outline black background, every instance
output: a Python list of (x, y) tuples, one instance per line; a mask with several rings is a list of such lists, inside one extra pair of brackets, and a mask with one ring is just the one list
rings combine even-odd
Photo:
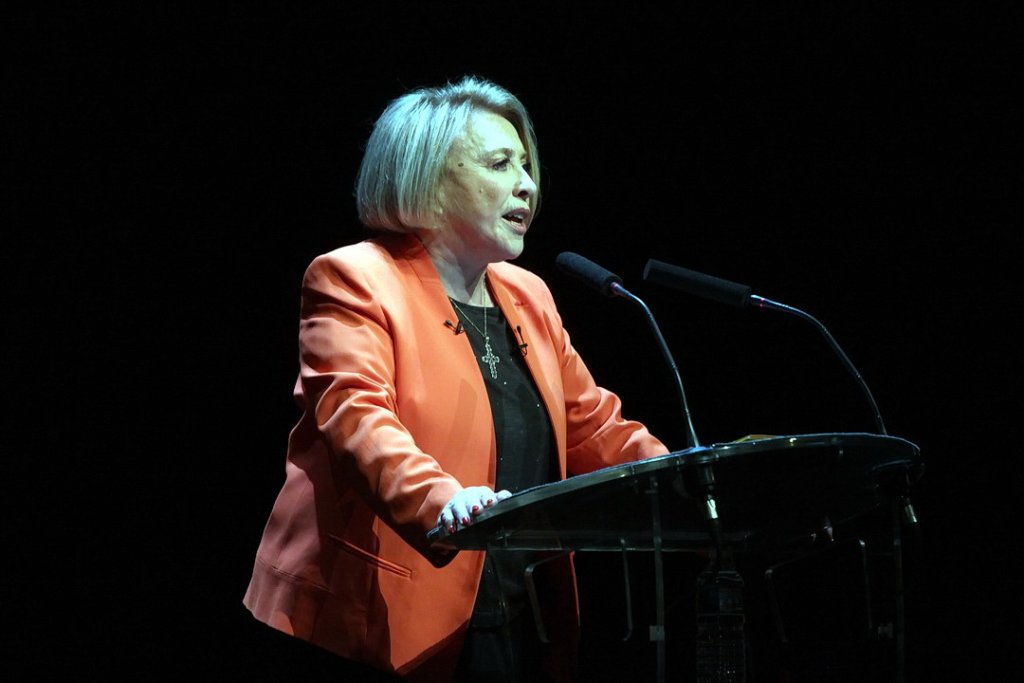
[[(928, 467), (913, 497), (922, 524), (908, 561), (907, 667), (909, 680), (987, 679), (1012, 658), (1019, 621), (1017, 501), (1023, 468), (1018, 464), (1020, 191), (1019, 71), (1010, 67), (1020, 35), (1019, 11), (1009, 3), (909, 8), (897, 3), (812, 2), (801, 8), (688, 8), (673, 4), (429, 2), (38, 5), (9, 12), (5, 23), (4, 342), (8, 425), (4, 430), (4, 609), (9, 631), (4, 666), (27, 680), (56, 672), (300, 680), (292, 666), (319, 667), (326, 678), (340, 663), (294, 647), (252, 619), (241, 604), (258, 539), (281, 479), (286, 435), (292, 423), (298, 281), (312, 256), (360, 238), (350, 192), (363, 141), (384, 104), (407, 89), (474, 73), (504, 84), (528, 105), (540, 139), (545, 199), (519, 263), (548, 279), (575, 343), (599, 380), (673, 449), (685, 438), (671, 375), (638, 309), (590, 292), (554, 268), (557, 254), (573, 250), (610, 269), (651, 306), (681, 369), (698, 435), (704, 444), (760, 433), (875, 430), (864, 396), (814, 328), (794, 317), (721, 306), (647, 285), (640, 275), (653, 257), (752, 286), (754, 292), (809, 312), (825, 324), (869, 383), (889, 432), (919, 444)], [(583, 617), (612, 618), (601, 597), (620, 590), (614, 563), (582, 560)], [(589, 656), (609, 658), (609, 678), (644, 670), (650, 646), (600, 643)]]

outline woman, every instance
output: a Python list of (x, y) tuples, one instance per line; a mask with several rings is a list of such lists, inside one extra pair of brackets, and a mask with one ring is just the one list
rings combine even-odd
[(669, 452), (642, 424), (622, 418), (618, 397), (598, 386), (570, 343), (548, 288), (537, 276), (506, 262), (519, 256), (540, 200), (537, 148), (530, 118), (517, 97), (493, 83), (469, 76), (455, 84), (413, 91), (393, 101), (380, 116), (368, 141), (356, 188), (360, 220), (380, 235), (315, 258), (303, 278), (299, 339), (300, 371), (294, 394), (303, 414), (290, 435), (285, 482), (268, 520), (244, 603), (258, 620), (343, 656), (413, 680), (445, 681), (457, 672), (487, 675), (490, 680), (544, 680), (570, 680), (578, 614), (570, 562), (550, 562), (544, 617), (557, 642), (541, 653), (522, 587), (522, 556), (475, 552), (447, 553), (431, 546), (426, 535), (437, 523), (452, 531), (516, 491), (573, 474)]

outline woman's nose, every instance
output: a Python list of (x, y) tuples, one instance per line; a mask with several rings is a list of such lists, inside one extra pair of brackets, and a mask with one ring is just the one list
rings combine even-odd
[(520, 166), (520, 176), (516, 194), (518, 196), (524, 198), (535, 195), (537, 188), (536, 184), (525, 167)]

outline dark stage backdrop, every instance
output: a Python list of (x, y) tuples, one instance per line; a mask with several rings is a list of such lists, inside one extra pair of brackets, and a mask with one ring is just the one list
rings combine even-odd
[[(5, 668), (22, 681), (62, 674), (248, 680), (327, 679), (344, 670), (336, 659), (303, 649), (252, 620), (241, 604), (258, 539), (282, 477), (286, 436), (296, 416), (292, 400), (299, 279), (312, 256), (358, 239), (351, 189), (363, 141), (384, 103), (404, 90), (473, 73), (501, 82), (521, 97), (533, 115), (541, 144), (544, 202), (519, 263), (548, 279), (574, 341), (601, 383), (622, 395), (628, 415), (644, 421), (673, 448), (684, 447), (684, 430), (670, 374), (639, 311), (622, 300), (603, 299), (556, 269), (558, 253), (576, 251), (617, 273), (654, 311), (682, 372), (700, 441), (709, 444), (751, 434), (874, 430), (865, 398), (814, 328), (790, 316), (729, 308), (644, 284), (642, 266), (652, 257), (752, 286), (754, 292), (812, 313), (828, 327), (871, 387), (889, 432), (920, 445), (928, 468), (913, 497), (921, 524), (907, 555), (907, 680), (992, 679), (1011, 655), (1018, 632), (1019, 419), (1020, 110), (1010, 105), (1021, 84), (1011, 63), (1020, 35), (1019, 10), (1011, 3), (910, 9), (898, 3), (826, 2), (794, 8), (687, 8), (678, 4), (432, 2), (36, 5), (5, 15), (4, 162), (5, 384), (9, 422), (4, 430)], [(589, 670), (642, 679), (655, 655), (644, 640), (619, 643), (621, 570), (615, 560), (580, 558)]]

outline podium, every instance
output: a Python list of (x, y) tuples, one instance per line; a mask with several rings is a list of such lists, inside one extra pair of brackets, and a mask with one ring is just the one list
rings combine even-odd
[[(622, 464), (521, 491), (480, 514), (470, 526), (449, 533), (438, 527), (429, 534), (434, 543), (449, 549), (484, 550), (493, 548), (558, 551), (653, 551), (659, 558), (662, 551), (741, 552), (784, 545), (820, 532), (823, 518), (840, 525), (886, 505), (909, 508), (909, 491), (924, 471), (919, 447), (899, 437), (866, 433), (818, 433), (783, 436), (755, 437), (683, 450), (654, 458)], [(657, 593), (663, 589), (659, 563)]]

